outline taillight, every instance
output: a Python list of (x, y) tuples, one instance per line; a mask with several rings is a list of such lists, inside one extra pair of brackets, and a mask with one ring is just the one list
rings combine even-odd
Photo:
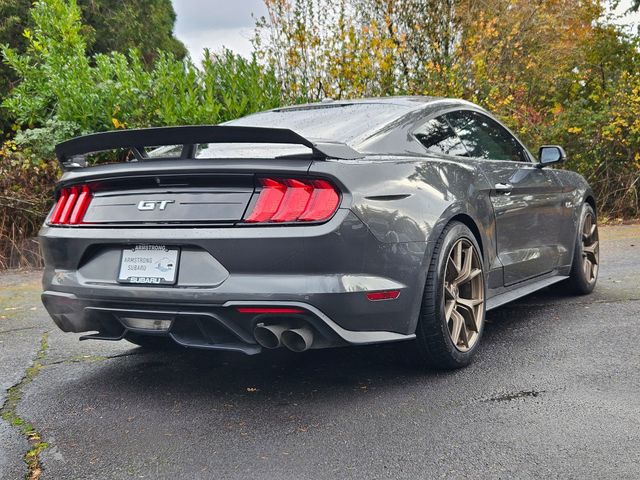
[(262, 222), (269, 221), (277, 211), (287, 190), (287, 186), (279, 181), (270, 179), (262, 179), (261, 181), (263, 189), (260, 194), (253, 210), (250, 215), (246, 218), (245, 222)]
[(310, 199), (314, 189), (310, 184), (294, 179), (285, 180), (287, 189), (277, 211), (270, 219), (271, 222), (291, 222), (297, 220), (303, 212)]
[(50, 223), (55, 224), (59, 223), (60, 217), (68, 199), (69, 192), (68, 189), (61, 189), (60, 195), (50, 218)]
[(304, 211), (299, 218), (300, 221), (313, 221), (318, 218), (322, 219), (330, 217), (334, 212), (339, 202), (339, 195), (330, 183), (324, 180), (312, 180), (313, 192)]
[(63, 188), (49, 220), (49, 223), (55, 225), (75, 225), (83, 223), (83, 218), (90, 203), (92, 198), (92, 193), (88, 185), (76, 186)]
[(82, 188), (71, 214), (69, 222), (71, 224), (77, 224), (82, 222), (85, 213), (91, 201), (92, 196), (91, 192), (86, 184)]
[(245, 222), (252, 223), (263, 223), (270, 222), (274, 223), (291, 222), (314, 222), (327, 220), (334, 214), (338, 207), (340, 199), (340, 195), (334, 186), (326, 180), (291, 179), (293, 178), (284, 179), (262, 178), (260, 182), (262, 187), (254, 207), (245, 218)]

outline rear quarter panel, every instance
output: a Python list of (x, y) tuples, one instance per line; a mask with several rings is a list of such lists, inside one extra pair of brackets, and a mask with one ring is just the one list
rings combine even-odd
[[(395, 250), (412, 252), (413, 262), (407, 262), (404, 278), (398, 280), (410, 285), (416, 293), (415, 322), (434, 245), (447, 223), (458, 216), (465, 216), (475, 224), (488, 270), (499, 267), (495, 254), (495, 230), (493, 212), (489, 196), (491, 186), (481, 172), (469, 164), (437, 158), (391, 156), (352, 161), (331, 161), (315, 162), (311, 165), (310, 173), (331, 176), (350, 193), (350, 208), (362, 221), (382, 244), (396, 245)], [(398, 256), (391, 256), (387, 259), (380, 258), (381, 263), (387, 262), (386, 271), (397, 274)]]

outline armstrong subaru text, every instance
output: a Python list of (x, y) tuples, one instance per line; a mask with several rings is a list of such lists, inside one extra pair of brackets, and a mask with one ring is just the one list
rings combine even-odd
[[(542, 146), (536, 158), (505, 126), (480, 107), (462, 100), (422, 97), (387, 98), (320, 102), (260, 112), (220, 125), (128, 130), (82, 136), (57, 145), (56, 153), (65, 171), (56, 188), (56, 201), (39, 235), (45, 259), (43, 303), (57, 325), (66, 332), (86, 332), (83, 339), (126, 340), (149, 348), (170, 345), (256, 354), (265, 349), (284, 347), (297, 352), (318, 348), (392, 342), (416, 365), (450, 369), (467, 365), (479, 348), (486, 311), (553, 284), (578, 294), (591, 293), (597, 280), (599, 256), (595, 195), (578, 173), (549, 167), (566, 159), (561, 146)], [(107, 163), (105, 151), (117, 151), (121, 161)]]

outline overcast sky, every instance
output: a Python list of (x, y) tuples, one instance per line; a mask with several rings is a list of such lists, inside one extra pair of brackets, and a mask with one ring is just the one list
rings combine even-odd
[(257, 17), (267, 15), (263, 0), (172, 0), (177, 16), (175, 28), (175, 35), (185, 44), (195, 62), (201, 60), (203, 49), (219, 50), (224, 46), (240, 54), (249, 55), (252, 49), (250, 40), (254, 29), (255, 21), (252, 14)]
[[(250, 40), (252, 36), (255, 21), (252, 14), (256, 17), (267, 15), (263, 0), (172, 0), (177, 16), (175, 31), (176, 35), (187, 47), (193, 59), (197, 62), (201, 61), (203, 49), (219, 50), (224, 46), (243, 55), (249, 55), (252, 49)], [(640, 23), (640, 15), (636, 14), (632, 17), (626, 17), (623, 23), (633, 23), (636, 28)], [(618, 10), (620, 13), (626, 10), (630, 4), (631, 0), (623, 0)]]

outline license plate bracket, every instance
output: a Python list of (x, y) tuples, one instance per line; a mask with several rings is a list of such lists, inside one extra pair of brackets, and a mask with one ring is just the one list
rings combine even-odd
[(130, 248), (123, 248), (121, 256), (119, 273), (117, 281), (120, 283), (132, 284), (155, 285), (174, 285), (177, 280), (180, 252), (180, 248), (171, 246), (161, 245), (137, 245)]

